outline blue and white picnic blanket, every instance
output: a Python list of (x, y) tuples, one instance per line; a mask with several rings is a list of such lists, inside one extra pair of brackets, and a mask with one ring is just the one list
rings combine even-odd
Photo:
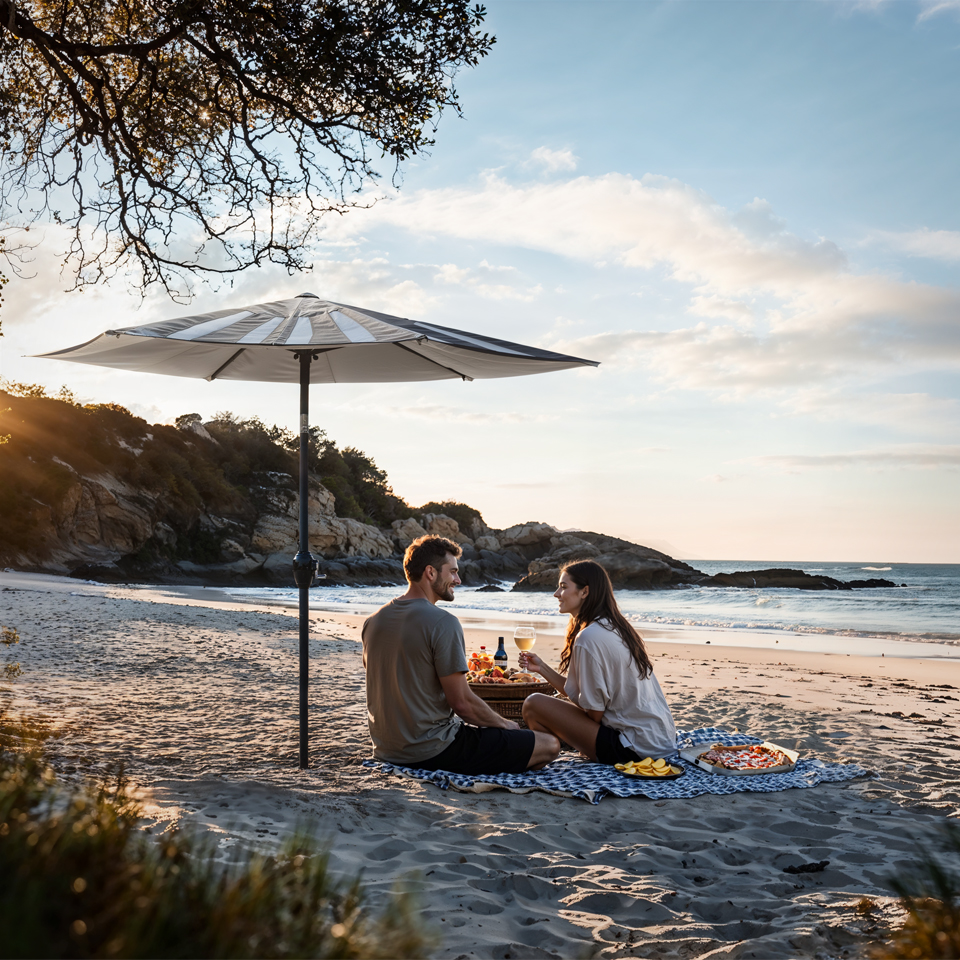
[[(675, 755), (669, 761), (686, 769), (686, 775), (675, 780), (651, 781), (623, 775), (610, 766), (578, 760), (558, 760), (538, 771), (529, 771), (521, 774), (469, 775), (405, 767), (372, 760), (365, 761), (363, 765), (383, 772), (430, 782), (444, 789), (478, 793), (504, 788), (513, 793), (540, 791), (562, 796), (581, 798), (595, 804), (606, 795), (621, 797), (643, 796), (652, 799), (689, 798), (705, 794), (721, 795), (743, 792), (775, 792), (790, 789), (811, 787), (821, 783), (846, 781), (866, 774), (866, 770), (855, 764), (826, 763), (816, 759), (801, 758), (792, 772), (759, 776), (727, 777), (709, 773)], [(678, 748), (703, 744), (746, 745), (763, 743), (760, 738), (711, 727), (677, 732)]]

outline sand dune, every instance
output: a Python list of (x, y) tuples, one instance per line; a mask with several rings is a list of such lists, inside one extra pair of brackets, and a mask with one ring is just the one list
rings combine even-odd
[[(872, 772), (867, 779), (804, 790), (665, 801), (607, 798), (598, 805), (540, 794), (461, 794), (372, 772), (359, 764), (369, 754), (356, 617), (316, 616), (312, 644), (311, 770), (296, 770), (296, 622), (286, 610), (236, 604), (214, 591), (167, 591), (169, 595), (0, 573), (0, 622), (20, 628), (23, 676), (11, 686), (18, 707), (52, 716), (65, 730), (53, 746), (56, 767), (68, 778), (123, 763), (147, 802), (145, 827), (155, 833), (184, 822), (210, 834), (226, 862), (244, 848), (272, 849), (299, 826), (329, 843), (335, 869), (363, 874), (375, 897), (410, 874), (422, 900), (424, 922), (440, 932), (439, 957), (777, 957), (862, 955), (880, 920), (895, 913), (883, 879), (913, 860), (915, 836), (958, 809), (960, 662), (779, 653), (699, 644), (651, 645), (660, 677), (682, 728), (713, 725), (754, 733), (827, 760), (852, 759)], [(790, 875), (784, 866), (830, 860), (822, 873)], [(878, 908), (865, 916), (856, 909), (862, 896), (877, 900)]]

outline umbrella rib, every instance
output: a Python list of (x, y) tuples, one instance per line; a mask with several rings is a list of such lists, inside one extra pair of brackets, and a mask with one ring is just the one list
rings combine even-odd
[(215, 380), (219, 374), (235, 361), (245, 350), (245, 348), (241, 348), (240, 350), (236, 351), (233, 355), (211, 374), (205, 378), (209, 381)]
[(412, 349), (404, 344), (396, 341), (394, 345), (426, 361), (442, 368), (454, 374), (464, 380), (472, 382), (474, 378), (467, 375), (450, 367), (440, 363)]

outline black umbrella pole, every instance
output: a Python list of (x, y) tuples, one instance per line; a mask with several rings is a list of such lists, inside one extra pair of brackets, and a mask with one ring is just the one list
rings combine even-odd
[(305, 352), (297, 355), (300, 362), (300, 435), (299, 458), (299, 550), (293, 562), (294, 578), (299, 590), (299, 768), (305, 770), (308, 766), (308, 704), (309, 670), (309, 589), (316, 573), (317, 562), (309, 551), (308, 532), (308, 517), (309, 409), (310, 353)]

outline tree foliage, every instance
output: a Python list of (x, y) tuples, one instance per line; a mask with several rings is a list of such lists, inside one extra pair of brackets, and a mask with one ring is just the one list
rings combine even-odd
[[(315, 426), (310, 429), (308, 469), (335, 496), (335, 511), (338, 516), (356, 519), (379, 526), (388, 526), (395, 520), (412, 516), (414, 511), (406, 501), (394, 494), (386, 473), (378, 467), (373, 459), (355, 447), (339, 448), (321, 428)], [(232, 482), (246, 485), (257, 471), (276, 471), (296, 475), (298, 469), (299, 435), (278, 426), (267, 427), (259, 418), (240, 419), (229, 413), (219, 413), (206, 427), (219, 442), (226, 458), (223, 462), (224, 475)], [(187, 415), (176, 422), (184, 421), (197, 415)]]
[(459, 501), (446, 500), (441, 502), (433, 501), (427, 503), (419, 508), (418, 513), (425, 514), (442, 514), (450, 517), (457, 522), (461, 532), (469, 532), (475, 520), (484, 525), (483, 517), (479, 510)]
[(461, 111), (453, 78), (459, 67), (476, 65), (495, 40), (480, 29), (486, 12), (462, 0), (47, 0), (0, 0), (0, 216), (4, 221), (52, 218), (70, 228), (79, 284), (97, 281), (125, 262), (137, 265), (145, 283), (159, 281), (176, 294), (187, 272), (232, 273), (270, 260), (295, 271), (307, 266), (307, 242), (324, 213), (342, 212), (357, 201), (361, 186), (383, 173), (377, 164), (386, 156), (392, 169), (427, 148), (442, 110)]

